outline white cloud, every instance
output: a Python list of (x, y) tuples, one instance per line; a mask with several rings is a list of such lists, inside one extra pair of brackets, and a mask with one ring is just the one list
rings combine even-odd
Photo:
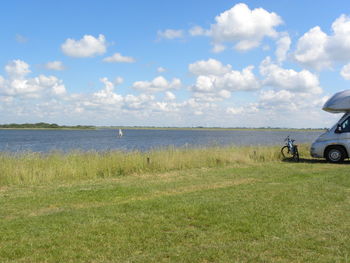
[(49, 90), (52, 95), (56, 95), (61, 96), (59, 95), (64, 95), (66, 92), (65, 86), (63, 85), (63, 81), (59, 80), (56, 76), (51, 76), (39, 75), (39, 76), (32, 79), (29, 79), (27, 83), (29, 87), (33, 87), (33, 90), (36, 91), (45, 90)]
[(84, 36), (81, 40), (67, 39), (61, 46), (61, 48), (64, 54), (68, 56), (81, 58), (84, 57), (92, 57), (97, 55), (101, 55), (105, 53), (107, 49), (104, 35), (100, 34), (97, 39), (93, 36), (89, 35), (84, 35)]
[(100, 79), (100, 80), (104, 85), (104, 89), (101, 90), (97, 92), (93, 93), (93, 96), (96, 101), (94, 102), (98, 102), (100, 104), (114, 105), (122, 102), (123, 101), (123, 97), (122, 96), (115, 93), (114, 92), (114, 84), (105, 77), (103, 78)]
[(258, 79), (256, 77), (252, 71), (254, 68), (253, 66), (249, 66), (245, 68), (241, 71), (242, 72), (233, 70), (216, 79), (216, 86), (223, 89), (227, 89), (233, 91), (238, 91), (242, 90), (247, 91), (252, 90), (256, 90), (260, 88), (260, 84)]
[(157, 70), (158, 73), (162, 73), (166, 71), (166, 68), (162, 67), (158, 67)]
[(183, 31), (181, 30), (167, 29), (163, 31), (158, 30), (160, 31), (157, 32), (158, 38), (159, 39), (171, 39), (182, 38), (183, 36)]
[(284, 69), (270, 61), (272, 60), (268, 57), (261, 63), (260, 68), (260, 74), (264, 77), (263, 84), (267, 86), (270, 86), (276, 89), (281, 89), (290, 90), (296, 92), (306, 93), (321, 94), (322, 90), (319, 83), (318, 77), (309, 71), (307, 70), (302, 70), (298, 72), (292, 69)]
[(347, 80), (350, 80), (350, 63), (348, 64), (343, 66), (343, 67), (340, 73), (343, 78)]
[[(259, 69), (264, 71), (264, 80), (260, 81), (253, 73), (253, 67), (249, 66), (241, 70), (233, 70), (231, 65), (226, 65), (214, 59), (196, 61), (187, 67), (195, 76), (195, 83), (190, 88), (192, 97), (182, 100), (183, 92), (179, 98), (171, 91), (182, 84), (179, 79), (168, 80), (160, 76), (150, 81), (135, 82), (134, 84), (142, 94), (138, 95), (129, 94), (125, 95), (118, 94), (117, 86), (124, 81), (120, 76), (114, 79), (100, 78), (102, 89), (91, 93), (69, 93), (61, 80), (54, 76), (40, 75), (29, 78), (30, 68), (28, 64), (20, 60), (10, 62), (6, 67), (7, 76), (0, 76), (0, 113), (2, 120), (23, 118), (28, 121), (42, 120), (55, 122), (88, 123), (99, 125), (112, 125), (119, 122), (125, 125), (131, 125), (218, 126), (248, 126), (319, 127), (323, 120), (320, 117), (321, 107), (326, 98), (316, 93), (314, 88), (319, 86), (317, 76), (306, 74), (293, 70), (284, 69), (269, 60), (265, 60)], [(236, 91), (257, 91), (246, 95), (242, 102), (242, 97), (234, 97)], [(297, 84), (306, 89), (294, 87), (291, 83)], [(149, 92), (162, 92), (156, 96)], [(218, 103), (224, 99), (226, 103)]]
[(14, 60), (5, 65), (5, 70), (10, 78), (6, 79), (0, 76), (0, 95), (10, 97), (22, 97), (35, 98), (57, 96), (61, 96), (65, 94), (66, 90), (63, 82), (54, 76), (50, 76), (40, 75), (36, 77), (32, 78), (26, 78), (26, 75), (31, 72), (27, 63), (23, 61), (19, 60)]
[(226, 113), (228, 113), (230, 115), (240, 115), (244, 117), (245, 117), (249, 116), (247, 114), (251, 115), (252, 114), (258, 115), (259, 110), (258, 106), (260, 106), (256, 103), (248, 103), (248, 104), (243, 106), (237, 107), (230, 107), (226, 108)]
[(4, 87), (5, 85), (5, 80), (1, 75), (0, 77), (0, 89)]
[(150, 81), (138, 81), (133, 83), (132, 88), (142, 91), (147, 92), (156, 92), (165, 91), (171, 89), (179, 88), (181, 86), (181, 82), (180, 79), (174, 78), (171, 82), (167, 81), (164, 77), (160, 76), (159, 76)]
[(226, 50), (226, 46), (222, 44), (214, 43), (213, 45), (212, 52), (217, 53), (224, 52), (222, 51)]
[(295, 60), (304, 65), (310, 67), (318, 69), (327, 68), (331, 67), (331, 61), (328, 53), (327, 55), (326, 47), (328, 40), (328, 36), (318, 27), (314, 27), (302, 36), (298, 41), (297, 45), (297, 49), (294, 55)]
[(304, 65), (319, 70), (332, 68), (333, 64), (338, 63), (346, 63), (350, 62), (350, 16), (342, 15), (334, 21), (332, 25), (332, 34), (328, 35), (321, 30), (318, 26), (311, 29), (302, 36), (298, 41), (296, 50), (294, 56), (295, 60)]
[(170, 101), (172, 101), (176, 99), (176, 98), (175, 94), (169, 91), (166, 91), (165, 94), (165, 100)]
[(231, 65), (228, 65), (224, 66), (220, 61), (210, 58), (211, 59), (198, 61), (189, 65), (189, 70), (192, 74), (199, 75), (222, 75), (231, 71)]
[(156, 99), (155, 98), (153, 95), (141, 94), (138, 96), (133, 95), (131, 94), (127, 94), (124, 99), (125, 103), (123, 107), (126, 109), (131, 110), (139, 110), (148, 109), (146, 108), (150, 105), (148, 104)]
[(117, 86), (118, 85), (122, 84), (124, 81), (125, 80), (121, 77), (120, 76), (116, 77), (113, 83), (113, 84)]
[(288, 34), (284, 35), (281, 35), (283, 36), (279, 38), (277, 42), (277, 47), (275, 53), (277, 60), (280, 63), (285, 60), (287, 56), (287, 52), (289, 51), (291, 43), (291, 40)]
[(234, 115), (238, 115), (243, 113), (244, 112), (244, 108), (242, 107), (228, 107), (226, 111), (228, 113)]
[(231, 92), (240, 91), (247, 91), (256, 90), (261, 87), (260, 82), (256, 77), (252, 71), (255, 68), (252, 66), (248, 66), (241, 71), (233, 70), (231, 65), (224, 66), (221, 62), (214, 59), (210, 59), (206, 61), (198, 61), (189, 65), (189, 71), (197, 76), (195, 84), (190, 87), (191, 90), (196, 98), (207, 101), (216, 101), (229, 98), (231, 96)]
[(45, 64), (45, 68), (50, 70), (61, 71), (65, 69), (65, 68), (62, 62), (60, 61), (53, 61), (49, 62)]
[(5, 68), (6, 73), (8, 74), (10, 78), (19, 78), (21, 79), (31, 72), (29, 69), (29, 65), (25, 62), (20, 60), (13, 60), (6, 65)]
[(268, 90), (264, 91), (261, 91), (259, 98), (258, 104), (260, 109), (270, 110), (276, 114), (281, 111), (286, 112), (291, 112), (300, 111), (303, 115), (310, 110), (319, 111), (327, 99), (327, 97), (314, 94), (307, 93), (299, 94), (292, 91), (286, 90), (280, 90), (276, 91), (272, 90)]
[(115, 62), (124, 63), (131, 63), (135, 62), (135, 59), (131, 57), (126, 56), (122, 56), (120, 53), (116, 53), (112, 55), (112, 56), (104, 58), (103, 61), (106, 62), (111, 63)]
[(214, 51), (218, 52), (224, 49), (223, 43), (235, 43), (234, 48), (243, 51), (258, 47), (264, 37), (270, 37), (274, 38), (277, 37), (277, 33), (275, 29), (278, 25), (282, 24), (282, 19), (276, 14), (272, 12), (271, 13), (262, 8), (257, 8), (251, 11), (245, 3), (239, 3), (219, 15), (215, 19), (216, 23), (211, 25), (210, 31), (209, 35), (212, 37), (214, 46)]
[(199, 26), (195, 26), (193, 27), (189, 30), (189, 34), (192, 36), (206, 36), (210, 35), (210, 32), (207, 30), (206, 30)]

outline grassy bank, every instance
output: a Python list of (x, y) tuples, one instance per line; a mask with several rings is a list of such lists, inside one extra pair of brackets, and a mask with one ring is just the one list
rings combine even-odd
[[(281, 160), (279, 147), (213, 147), (209, 148), (171, 148), (149, 151), (151, 152), (108, 152), (104, 153), (90, 152), (86, 153), (80, 152), (74, 152), (67, 154), (63, 154), (59, 152), (48, 154), (28, 153), (16, 155), (0, 154), (0, 186), (9, 185), (31, 185), (53, 183), (71, 182), (89, 179), (115, 177), (136, 174), (153, 173), (157, 173), (194, 168), (207, 167), (219, 167), (231, 165), (250, 164)], [(307, 154), (307, 146), (301, 146), (302, 154)]]
[[(75, 153), (64, 155), (57, 153), (45, 156), (30, 154), (22, 156), (1, 155), (0, 220), (0, 262), (350, 262), (350, 187), (349, 164), (334, 165), (305, 158), (300, 163), (284, 162), (280, 160), (277, 147), (255, 149), (251, 148), (172, 149), (145, 153), (107, 153), (103, 155)], [(302, 157), (306, 155), (307, 147), (303, 146)]]

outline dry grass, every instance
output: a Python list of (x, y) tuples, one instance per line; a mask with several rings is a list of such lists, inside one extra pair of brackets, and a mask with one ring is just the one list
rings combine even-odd
[(29, 153), (13, 155), (7, 154), (0, 154), (0, 186), (17, 185), (34, 185), (60, 182), (61, 183), (68, 183), (84, 179), (107, 178), (135, 174), (162, 173), (170, 171), (204, 167), (211, 168), (232, 165), (250, 165), (256, 163), (275, 161), (281, 161), (279, 147), (264, 147), (218, 147), (190, 149), (184, 148), (170, 148), (150, 151), (148, 152), (124, 152), (116, 151), (103, 153), (91, 152), (86, 153), (82, 152), (72, 152), (68, 154), (53, 152), (49, 154)]

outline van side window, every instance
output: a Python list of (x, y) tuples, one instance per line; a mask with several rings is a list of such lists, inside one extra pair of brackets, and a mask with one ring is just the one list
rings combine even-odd
[(346, 119), (341, 125), (341, 132), (350, 132), (350, 117)]

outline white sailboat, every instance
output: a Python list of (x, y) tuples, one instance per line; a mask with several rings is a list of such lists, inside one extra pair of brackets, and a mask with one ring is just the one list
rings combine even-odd
[(122, 137), (123, 135), (123, 133), (121, 129), (119, 129), (119, 134), (118, 132), (119, 137)]

